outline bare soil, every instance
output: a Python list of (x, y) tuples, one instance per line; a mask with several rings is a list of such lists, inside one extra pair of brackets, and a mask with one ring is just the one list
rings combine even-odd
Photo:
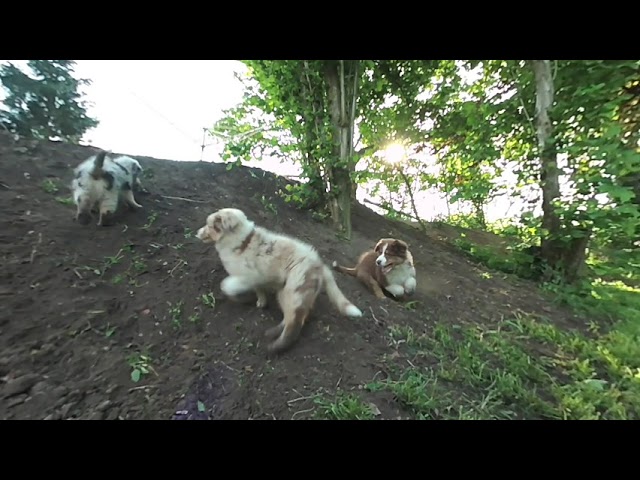
[[(450, 245), (402, 223), (387, 220), (361, 205), (355, 205), (353, 219), (354, 237), (350, 244), (336, 237), (329, 222), (287, 205), (277, 193), (287, 181), (263, 170), (196, 162), (180, 162), (136, 156), (149, 174), (143, 180), (148, 193), (136, 196), (145, 209), (126, 213), (111, 227), (82, 226), (73, 221), (75, 207), (67, 202), (73, 167), (95, 152), (93, 148), (60, 143), (18, 140), (0, 131), (0, 247), (3, 259), (0, 280), (0, 419), (304, 419), (313, 417), (315, 396), (321, 392), (330, 395), (338, 390), (353, 391), (378, 407), (381, 419), (407, 418), (408, 414), (389, 394), (367, 392), (361, 387), (386, 371), (385, 354), (390, 354), (389, 327), (396, 325), (427, 333), (436, 322), (451, 324), (494, 324), (518, 310), (545, 315), (571, 327), (580, 321), (546, 301), (531, 283), (491, 272), (489, 276)], [(218, 287), (225, 274), (213, 248), (192, 236), (210, 212), (227, 205), (242, 209), (260, 225), (300, 237), (316, 246), (329, 265), (333, 259), (352, 265), (363, 249), (372, 247), (380, 237), (400, 237), (410, 244), (419, 274), (417, 291), (409, 305), (388, 299), (379, 301), (353, 278), (336, 273), (336, 280), (347, 296), (366, 314), (357, 320), (340, 317), (323, 293), (296, 346), (278, 358), (267, 359), (263, 332), (281, 320), (275, 301), (266, 310), (225, 300)], [(146, 354), (148, 371), (137, 382), (132, 379), (133, 361)], [(212, 293), (216, 303), (206, 305), (202, 296)]]

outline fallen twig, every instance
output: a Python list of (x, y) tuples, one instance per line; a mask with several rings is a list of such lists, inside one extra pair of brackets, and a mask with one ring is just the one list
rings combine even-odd
[(303, 396), (295, 399), (289, 400), (286, 402), (290, 405), (297, 402), (307, 400), (314, 398), (314, 396)]
[(373, 311), (372, 307), (369, 307), (371, 311), (372, 316), (377, 325), (382, 326), (384, 322), (378, 319), (373, 312)]
[(312, 412), (315, 409), (311, 408), (310, 409), (304, 410), (299, 411), (293, 414), (291, 418), (292, 421), (296, 416), (300, 414)]
[(184, 263), (186, 266), (186, 262), (184, 260), (180, 259), (180, 261), (173, 267), (169, 273), (170, 276), (172, 276), (174, 271), (178, 268), (182, 266)]
[(30, 262), (28, 263), (33, 263), (34, 260), (37, 253), (37, 245), (41, 244), (42, 242), (42, 233), (39, 233), (38, 236), (38, 242), (33, 246), (32, 251), (30, 257)]
[(11, 187), (1, 182), (0, 181), (0, 186), (4, 187), (6, 189), (11, 189)]
[(144, 385), (142, 386), (134, 387), (130, 389), (129, 388), (129, 393), (133, 392), (134, 391), (146, 389), (151, 388), (157, 388), (157, 386), (155, 385)]
[(207, 203), (203, 201), (194, 200), (181, 197), (170, 196), (160, 195), (164, 198), (168, 199), (179, 200), (196, 203)]

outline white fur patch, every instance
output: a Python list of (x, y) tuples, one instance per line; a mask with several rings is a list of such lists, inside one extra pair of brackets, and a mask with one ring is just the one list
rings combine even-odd
[(345, 314), (350, 317), (360, 317), (363, 315), (360, 309), (358, 308), (354, 305), (349, 305), (345, 310)]

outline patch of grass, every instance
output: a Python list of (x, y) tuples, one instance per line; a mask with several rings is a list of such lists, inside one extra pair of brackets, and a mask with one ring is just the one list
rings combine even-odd
[(368, 389), (391, 391), (400, 404), (411, 410), (418, 419), (432, 418), (483, 419), (640, 419), (640, 324), (635, 323), (593, 338), (574, 332), (564, 331), (546, 321), (516, 316), (493, 330), (479, 327), (458, 328), (439, 325), (429, 334), (417, 334), (410, 328), (393, 328), (391, 332), (392, 343), (413, 357), (411, 368), (395, 371), (390, 378), (370, 384)]
[(55, 200), (64, 205), (73, 205), (74, 203), (74, 201), (72, 197), (62, 197), (58, 196), (54, 198), (56, 199)]
[(116, 326), (112, 326), (108, 323), (106, 327), (105, 328), (105, 337), (109, 338), (114, 335), (117, 328)]
[(169, 313), (171, 320), (174, 329), (179, 329), (181, 326), (181, 320), (183, 305), (184, 305), (183, 301), (180, 301), (175, 304), (170, 303), (172, 302), (167, 302), (169, 306)]
[[(513, 274), (526, 279), (533, 279), (539, 276), (539, 272), (532, 268), (534, 257), (526, 252), (526, 245), (524, 248), (516, 247), (510, 249), (508, 256), (500, 255), (496, 253), (496, 249), (489, 246), (476, 245), (466, 239), (463, 233), (461, 237), (453, 241), (454, 245), (458, 247), (470, 259), (487, 267), (504, 273)], [(487, 279), (487, 274), (482, 276)]]
[(147, 266), (144, 260), (145, 259), (140, 256), (134, 256), (131, 261), (131, 267), (133, 267), (134, 271), (138, 274), (145, 272), (147, 270)]
[(204, 305), (209, 307), (213, 309), (214, 308), (215, 308), (216, 303), (216, 299), (212, 292), (209, 292), (209, 293), (201, 295), (201, 300)]
[(129, 358), (128, 363), (131, 368), (131, 380), (136, 383), (140, 381), (144, 375), (146, 375), (152, 372), (156, 373), (151, 365), (151, 358), (149, 355), (140, 353)]
[(277, 215), (277, 208), (274, 203), (271, 202), (265, 195), (261, 195), (259, 199), (261, 203), (265, 210), (270, 211), (273, 215)]
[(54, 194), (58, 192), (59, 190), (58, 186), (56, 184), (53, 180), (49, 179), (45, 179), (41, 184), (41, 188), (47, 193), (50, 194)]
[(333, 399), (329, 399), (323, 396), (316, 396), (313, 401), (317, 407), (314, 412), (314, 417), (318, 419), (341, 420), (370, 420), (375, 418), (375, 413), (372, 406), (362, 401), (357, 395), (349, 393), (338, 392)]
[(157, 219), (158, 215), (157, 212), (153, 212), (151, 213), (150, 213), (147, 219), (147, 223), (141, 227), (142, 229), (147, 230), (154, 224)]

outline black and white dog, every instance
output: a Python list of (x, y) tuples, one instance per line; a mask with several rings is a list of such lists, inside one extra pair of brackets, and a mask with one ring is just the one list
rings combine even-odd
[(130, 157), (122, 156), (115, 158), (109, 157), (107, 151), (102, 151), (83, 162), (74, 169), (74, 179), (72, 183), (73, 197), (77, 210), (75, 219), (82, 225), (86, 225), (90, 222), (92, 217), (91, 212), (97, 207), (99, 214), (98, 226), (109, 226), (122, 198), (131, 208), (138, 209), (143, 207), (135, 201), (133, 190), (135, 186), (140, 190), (144, 191), (139, 178), (144, 171), (138, 161)]

